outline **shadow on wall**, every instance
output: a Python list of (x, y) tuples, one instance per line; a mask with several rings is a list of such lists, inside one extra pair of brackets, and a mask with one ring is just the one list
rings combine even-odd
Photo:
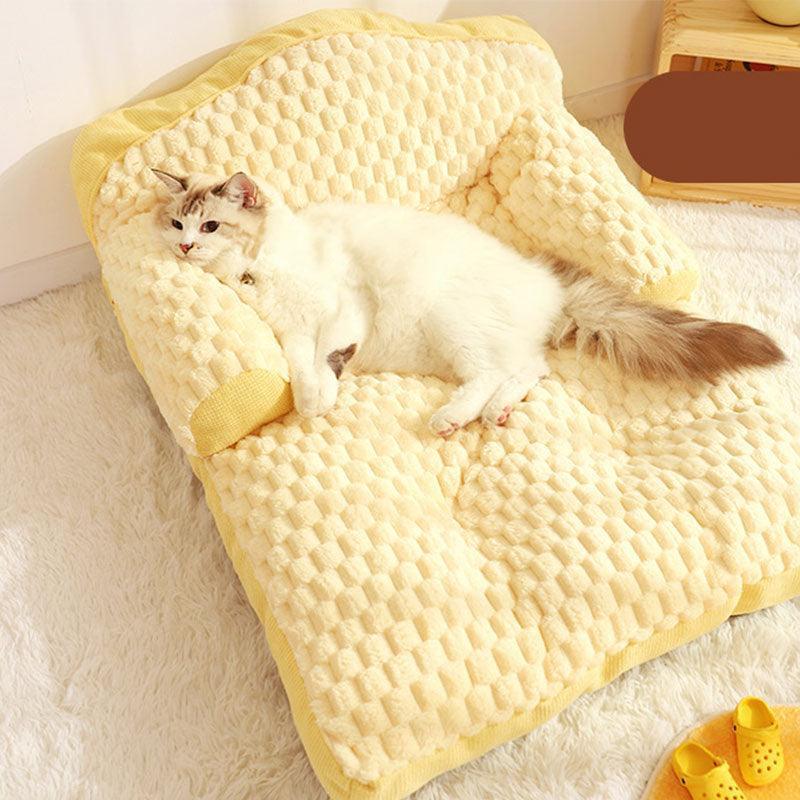
[[(8, 231), (27, 234), (5, 236), (0, 256), (0, 269), (45, 258), (71, 248), (81, 248), (85, 253), (83, 275), (97, 270), (96, 261), (90, 251), (82, 225), (69, 172), (73, 144), (81, 128), (77, 127), (54, 136), (36, 147), (0, 174), (0, 219), (4, 220)], [(154, 82), (119, 106), (126, 106), (181, 88), (231, 50), (236, 45), (228, 45), (187, 62)], [(48, 242), (47, 252), (42, 253), (42, 238)], [(29, 235), (32, 230), (45, 232), (43, 236)], [(75, 274), (73, 280), (79, 279), (82, 274)]]

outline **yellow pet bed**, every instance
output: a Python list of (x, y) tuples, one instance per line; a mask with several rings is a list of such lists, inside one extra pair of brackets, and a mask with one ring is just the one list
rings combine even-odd
[(97, 251), (107, 289), (133, 356), (166, 420), (203, 484), (230, 557), (265, 628), (309, 759), (333, 798), (393, 798), (406, 795), (434, 776), (536, 726), (584, 691), (604, 685), (623, 670), (686, 642), (737, 612), (751, 611), (800, 592), (800, 428), (772, 391), (769, 373), (752, 374), (711, 386), (678, 387), (637, 381), (566, 351), (551, 356), (552, 372), (516, 411), (506, 428), (487, 432), (474, 424), (445, 442), (427, 432), (425, 417), (453, 388), (435, 379), (386, 375), (343, 379), (338, 406), (324, 418), (301, 420), (292, 410), (285, 362), (272, 332), (232, 291), (198, 268), (176, 262), (152, 234), (151, 213), (161, 188), (148, 169), (225, 175), (242, 169), (274, 184), (294, 207), (331, 198), (402, 203), (462, 215), (525, 252), (545, 249), (625, 281), (643, 297), (665, 303), (687, 298), (696, 279), (694, 258), (627, 182), (606, 150), (562, 106), (560, 68), (545, 42), (519, 19), (496, 17), (420, 25), (365, 11), (318, 12), (259, 34), (180, 91), (105, 116), (82, 131), (74, 150), (73, 177), (85, 224)]

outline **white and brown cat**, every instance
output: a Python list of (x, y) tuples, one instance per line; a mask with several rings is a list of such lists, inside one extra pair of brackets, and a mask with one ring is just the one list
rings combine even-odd
[(710, 321), (636, 300), (623, 288), (593, 276), (578, 267), (543, 256), (526, 258), (460, 217), (395, 206), (328, 202), (292, 212), (276, 193), (241, 172), (223, 181), (203, 176), (177, 177), (153, 170), (170, 191), (170, 200), (159, 207), (156, 219), (174, 255), (208, 271), (235, 290), (273, 328), (287, 358), (296, 410), (305, 417), (326, 413), (336, 402), (339, 374), (345, 362), (356, 373), (396, 372), (429, 375), (459, 383), (448, 402), (432, 414), (430, 428), (444, 437), (479, 417), (488, 425), (504, 425), (512, 409), (547, 372), (546, 348), (574, 344), (581, 351), (602, 355), (626, 371), (647, 378), (672, 381), (712, 380), (721, 373), (746, 367), (772, 365), (784, 360), (782, 350), (765, 334), (745, 325)]

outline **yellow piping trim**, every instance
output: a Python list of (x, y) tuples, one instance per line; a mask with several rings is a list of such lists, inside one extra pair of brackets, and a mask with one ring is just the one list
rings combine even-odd
[(193, 470), (203, 484), (207, 500), (227, 551), (251, 604), (265, 629), (267, 640), (288, 696), (295, 724), (317, 777), (333, 800), (394, 800), (408, 795), (438, 775), (473, 759), (504, 742), (529, 732), (562, 710), (582, 694), (605, 686), (626, 670), (657, 657), (710, 631), (734, 614), (748, 613), (783, 601), (800, 594), (800, 567), (743, 587), (740, 597), (697, 618), (668, 630), (656, 633), (644, 641), (631, 644), (618, 653), (608, 656), (603, 662), (558, 694), (542, 702), (534, 710), (518, 712), (505, 722), (489, 726), (473, 736), (460, 738), (449, 747), (418, 759), (372, 783), (365, 784), (346, 776), (328, 747), (311, 711), (305, 688), (289, 644), (272, 614), (263, 591), (256, 578), (249, 560), (238, 545), (232, 522), (224, 512), (219, 496), (202, 459), (190, 458)]
[(201, 402), (191, 416), (189, 425), (199, 455), (207, 456), (226, 448), (254, 430), (292, 410), (293, 402), (289, 384), (276, 373), (265, 369), (256, 369), (240, 373), (220, 386)]
[(240, 84), (253, 68), (284, 49), (315, 39), (341, 33), (348, 34), (363, 32), (433, 40), (495, 40), (513, 43), (532, 44), (553, 53), (543, 38), (519, 18), (508, 16), (481, 17), (436, 23), (411, 23), (389, 14), (364, 10), (323, 10), (306, 15), (264, 31), (242, 44), (182, 89), (105, 115), (83, 129), (76, 139), (71, 164), (71, 174), (85, 229), (92, 243), (96, 245), (93, 229), (92, 212), (96, 196), (110, 166), (122, 157), (128, 149), (141, 143), (159, 129), (170, 127), (222, 93)]
[(685, 269), (677, 273), (669, 275), (654, 283), (645, 283), (637, 293), (640, 299), (654, 303), (669, 304), (689, 299), (698, 282), (698, 275), (695, 270)]

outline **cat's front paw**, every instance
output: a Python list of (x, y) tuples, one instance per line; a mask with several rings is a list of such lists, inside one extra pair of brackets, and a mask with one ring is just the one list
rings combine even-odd
[(332, 371), (328, 369), (319, 376), (303, 373), (296, 375), (291, 383), (295, 408), (300, 416), (307, 418), (323, 415), (329, 411), (335, 403), (337, 397), (338, 383)]
[(318, 414), (325, 414), (333, 408), (337, 399), (339, 384), (334, 372), (330, 369), (326, 369), (321, 374), (319, 383)]
[(307, 418), (313, 417), (319, 415), (319, 386), (316, 380), (311, 376), (304, 373), (298, 373), (292, 380), (291, 384), (295, 408), (300, 416)]

